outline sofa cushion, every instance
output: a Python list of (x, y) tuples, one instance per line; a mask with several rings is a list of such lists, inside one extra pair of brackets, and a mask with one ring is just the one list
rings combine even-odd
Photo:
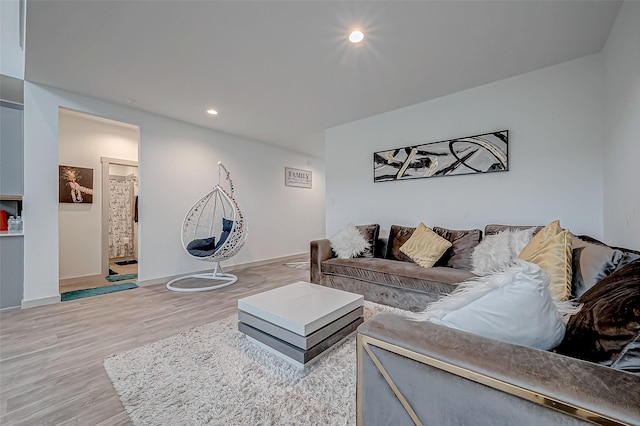
[(389, 232), (386, 255), (386, 259), (408, 262), (413, 262), (409, 257), (400, 251), (400, 247), (411, 237), (416, 228), (396, 225), (392, 225)]
[(472, 254), (474, 249), (480, 242), (482, 238), (482, 231), (478, 229), (466, 230), (453, 230), (440, 227), (432, 227), (433, 231), (452, 243), (452, 247), (448, 249), (442, 257), (436, 264), (436, 266), (446, 266), (458, 269), (470, 270), (472, 266)]
[(211, 255), (215, 252), (216, 244), (215, 237), (211, 237), (203, 239), (196, 239), (192, 241), (187, 245), (186, 249), (191, 255), (199, 257), (207, 257)]
[(408, 240), (400, 247), (400, 251), (411, 258), (415, 262), (423, 268), (429, 268), (433, 266), (452, 245), (449, 241), (434, 232), (421, 222)]
[(356, 227), (360, 232), (368, 244), (367, 248), (360, 254), (360, 257), (373, 257), (376, 250), (376, 241), (377, 243), (380, 228), (380, 224), (372, 224), (368, 225), (360, 225)]
[(571, 294), (572, 268), (572, 239), (569, 230), (562, 230), (560, 223), (557, 219), (539, 231), (523, 249), (518, 257), (523, 260), (534, 263), (546, 270), (550, 277), (549, 289), (554, 299), (560, 301), (568, 300)]
[(588, 290), (576, 301), (584, 304), (581, 311), (570, 318), (564, 340), (556, 351), (562, 354), (585, 360), (599, 363), (628, 371), (640, 372), (640, 354), (637, 349), (640, 331), (640, 259), (626, 265)]
[(234, 221), (223, 217), (222, 222), (222, 231), (220, 235), (219, 240), (216, 244), (215, 249), (215, 251), (219, 250), (226, 241), (227, 240), (234, 225)]
[(446, 294), (450, 293), (459, 283), (475, 276), (467, 271), (443, 267), (423, 268), (412, 262), (400, 262), (393, 260), (373, 258), (339, 259), (334, 258), (321, 262), (322, 274), (347, 277), (375, 284), (379, 284), (399, 288), (405, 288), (424, 292)]
[(572, 234), (573, 260), (572, 297), (579, 297), (600, 281), (608, 276), (615, 270), (624, 256), (623, 252), (601, 243), (591, 242), (576, 236)]
[(514, 265), (501, 272), (463, 282), (452, 293), (429, 305), (425, 311), (414, 315), (415, 319), (425, 320), (494, 339), (545, 350), (552, 349), (562, 341), (565, 331), (565, 326), (548, 289), (549, 278), (538, 265), (520, 260), (517, 260)]

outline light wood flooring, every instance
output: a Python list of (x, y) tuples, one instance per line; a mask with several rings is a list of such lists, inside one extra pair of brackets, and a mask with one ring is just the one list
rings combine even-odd
[(309, 271), (288, 267), (278, 261), (264, 265), (237, 269), (232, 272), (239, 277), (238, 283), (222, 289), (197, 293), (179, 293), (167, 291), (163, 284), (151, 286), (29, 309), (0, 313), (0, 425), (132, 425), (119, 400), (103, 367), (105, 357), (150, 343), (202, 324), (211, 322), (237, 312), (237, 300), (242, 297), (302, 280), (309, 281)]

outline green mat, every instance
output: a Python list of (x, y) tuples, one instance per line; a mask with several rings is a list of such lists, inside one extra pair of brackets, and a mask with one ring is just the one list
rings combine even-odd
[(119, 281), (135, 279), (137, 278), (137, 274), (135, 273), (131, 273), (133, 274), (123, 274), (109, 275), (105, 277), (106, 280), (110, 282), (115, 282)]
[(138, 285), (131, 283), (122, 283), (118, 284), (94, 288), (77, 290), (73, 291), (65, 292), (61, 294), (61, 301), (68, 301), (73, 300), (99, 295), (111, 293), (136, 288), (138, 288)]

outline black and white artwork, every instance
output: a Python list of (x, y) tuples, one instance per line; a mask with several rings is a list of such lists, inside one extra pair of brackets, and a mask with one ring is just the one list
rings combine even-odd
[(456, 175), (508, 171), (508, 130), (495, 132), (449, 140), (430, 143), (378, 152), (374, 153), (374, 182), (377, 182)]

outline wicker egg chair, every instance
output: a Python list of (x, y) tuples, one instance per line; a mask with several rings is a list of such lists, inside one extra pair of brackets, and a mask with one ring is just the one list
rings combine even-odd
[[(233, 196), (234, 189), (230, 174), (221, 162), (218, 162), (218, 183), (212, 190), (193, 205), (186, 215), (182, 227), (182, 244), (187, 254), (196, 259), (215, 263), (214, 271), (210, 273), (202, 273), (183, 276), (169, 281), (165, 286), (170, 290), (180, 292), (195, 292), (212, 290), (228, 286), (236, 282), (238, 278), (234, 275), (225, 273), (219, 263), (234, 256), (244, 245), (247, 235), (247, 227), (244, 213), (240, 208)], [(207, 285), (182, 287), (173, 284), (192, 278), (206, 280)], [(230, 189), (228, 193), (221, 185), (221, 174), (223, 170)]]

